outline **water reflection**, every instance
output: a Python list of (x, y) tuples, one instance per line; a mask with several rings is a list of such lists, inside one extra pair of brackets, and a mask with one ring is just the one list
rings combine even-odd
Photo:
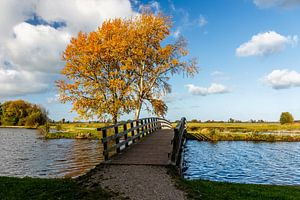
[(300, 142), (284, 142), (272, 143), (260, 142), (258, 143), (237, 141), (239, 142), (220, 142), (216, 143), (202, 142), (191, 140), (187, 142), (184, 154), (184, 158), (186, 166), (186, 170), (184, 174), (185, 178), (192, 179), (204, 179), (218, 181), (225, 181), (241, 183), (271, 184), (290, 185), (300, 185)]
[(11, 176), (22, 177), (26, 176), (35, 177), (74, 177), (85, 173), (103, 160), (102, 153), (102, 146), (100, 140), (87, 140), (63, 139), (43, 140), (35, 130), (21, 129), (0, 129), (0, 176)]

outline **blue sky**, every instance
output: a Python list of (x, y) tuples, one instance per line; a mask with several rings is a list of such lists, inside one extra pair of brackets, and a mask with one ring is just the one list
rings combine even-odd
[[(176, 120), (185, 115), (188, 119), (215, 120), (227, 120), (231, 118), (244, 120), (259, 119), (274, 121), (278, 120), (280, 113), (287, 110), (292, 113), (296, 119), (300, 119), (300, 49), (298, 39), (300, 35), (300, 0), (256, 0), (180, 1), (170, 0), (160, 1), (98, 0), (74, 0), (71, 6), (68, 0), (31, 0), (20, 2), (16, 0), (0, 0), (0, 24), (2, 28), (0, 34), (0, 101), (12, 99), (24, 99), (44, 106), (49, 110), (51, 118), (57, 120), (64, 118), (71, 120), (75, 117), (77, 113), (69, 113), (72, 106), (67, 104), (60, 104), (56, 99), (56, 91), (54, 81), (60, 78), (59, 72), (64, 63), (60, 60), (61, 54), (71, 37), (81, 30), (88, 32), (93, 30), (106, 19), (117, 17), (127, 17), (136, 14), (142, 6), (151, 6), (154, 11), (160, 11), (173, 17), (174, 26), (169, 39), (174, 39), (182, 34), (187, 40), (189, 44), (190, 55), (199, 59), (199, 73), (193, 78), (184, 78), (180, 75), (171, 78), (172, 93), (165, 97), (169, 109), (167, 119)], [(141, 116), (150, 116), (145, 111)], [(122, 118), (130, 118), (130, 115)]]

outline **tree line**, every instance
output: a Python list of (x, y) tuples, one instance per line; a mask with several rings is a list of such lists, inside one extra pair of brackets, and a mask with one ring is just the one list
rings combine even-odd
[(33, 104), (23, 100), (15, 100), (13, 101), (7, 101), (3, 103), (0, 103), (0, 125), (7, 126), (22, 126), (33, 127), (37, 127), (46, 123), (48, 118), (47, 117), (47, 112), (42, 106), (35, 104)]

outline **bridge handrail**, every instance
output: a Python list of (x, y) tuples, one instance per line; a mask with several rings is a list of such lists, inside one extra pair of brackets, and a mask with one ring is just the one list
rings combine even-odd
[(185, 141), (185, 137), (187, 126), (186, 118), (183, 117), (177, 124), (175, 129), (174, 129), (173, 148), (171, 158), (171, 162), (177, 166), (178, 166), (180, 171), (181, 173), (182, 161), (182, 154), (183, 146)]
[[(121, 147), (125, 145), (125, 149), (130, 146), (130, 142), (135, 143), (135, 140), (145, 136), (145, 135), (150, 134), (154, 132), (159, 129), (166, 128), (172, 128), (171, 122), (165, 119), (156, 117), (149, 118), (143, 118), (135, 120), (131, 120), (100, 128), (97, 128), (97, 130), (102, 132), (102, 141), (104, 150), (103, 151), (104, 159), (107, 160), (109, 159), (111, 151), (116, 150), (116, 154), (121, 152)], [(108, 132), (109, 128), (113, 130), (113, 134), (108, 137)], [(123, 127), (123, 131), (119, 133), (119, 126)], [(110, 143), (115, 140), (115, 144), (109, 146)], [(124, 140), (120, 142), (123, 137)], [(127, 127), (130, 125), (130, 128)]]

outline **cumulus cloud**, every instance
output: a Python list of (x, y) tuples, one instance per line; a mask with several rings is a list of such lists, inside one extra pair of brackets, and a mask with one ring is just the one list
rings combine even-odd
[(278, 70), (274, 70), (269, 74), (264, 77), (264, 81), (270, 85), (273, 89), (286, 89), (292, 87), (300, 87), (300, 73), (296, 71), (285, 69), (281, 69), (283, 70), (276, 69)]
[(46, 21), (51, 22), (65, 22), (66, 24), (65, 29), (75, 34), (79, 31), (92, 31), (96, 29), (104, 20), (117, 17), (122, 17), (122, 18), (134, 15), (135, 12), (132, 9), (131, 4), (129, 0), (42, 0), (36, 2), (36, 14)]
[(284, 36), (279, 34), (274, 31), (270, 31), (268, 32), (262, 33), (252, 36), (251, 40), (239, 46), (236, 50), (236, 55), (239, 56), (266, 56), (277, 53), (281, 51), (286, 47), (284, 46), (290, 45), (294, 46), (297, 45), (298, 41), (298, 37), (297, 35), (291, 36)]
[[(57, 78), (57, 74), (64, 65), (61, 59), (61, 55), (65, 48), (71, 37), (76, 35), (78, 31), (89, 32), (95, 30), (104, 20), (117, 17), (123, 18), (132, 16), (137, 14), (133, 9), (130, 0), (33, 0), (28, 0), (24, 1), (16, 0), (0, 0), (0, 22), (1, 26), (0, 33), (0, 89), (1, 87), (0, 95), (4, 96), (6, 95), (11, 96), (42, 92), (53, 86), (53, 82)], [(151, 5), (156, 8), (159, 4), (153, 1)], [(65, 26), (53, 26), (53, 24), (62, 24)], [(37, 22), (35, 19), (40, 19), (42, 23)]]
[(37, 93), (46, 91), (48, 87), (47, 80), (47, 76), (46, 74), (38, 73), (34, 73), (21, 70), (15, 70), (0, 68), (0, 78), (1, 76), (0, 83), (0, 97), (24, 95), (30, 93)]
[(54, 28), (49, 26), (41, 25), (35, 26), (24, 22), (17, 25), (13, 28), (15, 37), (12, 38), (7, 41), (7, 49), (9, 57), (16, 68), (29, 71), (55, 72), (59, 72), (59, 68), (60, 70), (64, 64), (61, 60), (61, 56), (62, 52), (65, 48), (70, 39), (70, 34), (64, 31), (58, 30)]
[(255, 5), (261, 8), (276, 7), (292, 8), (295, 7), (300, 6), (300, 0), (254, 0)]
[(214, 94), (220, 94), (229, 92), (228, 88), (225, 86), (221, 84), (212, 83), (209, 87), (204, 87), (196, 86), (192, 84), (189, 84), (185, 86), (188, 88), (188, 92), (194, 95), (199, 95), (204, 96)]

